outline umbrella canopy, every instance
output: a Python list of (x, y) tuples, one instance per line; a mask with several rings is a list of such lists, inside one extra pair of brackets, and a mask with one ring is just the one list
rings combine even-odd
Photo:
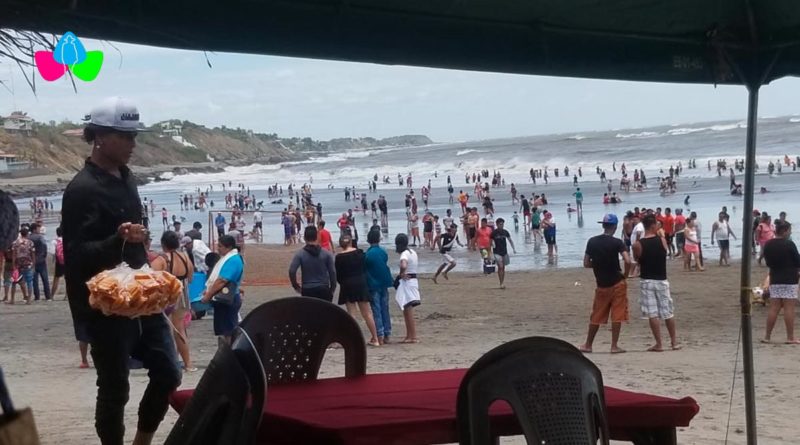
[(70, 30), (80, 36), (141, 44), (199, 50), (240, 52), (446, 68), (560, 76), (670, 82), (728, 84), (760, 84), (788, 75), (800, 75), (800, 11), (795, 0), (349, 0), (138, 0), (116, 1), (96, 0), (0, 0), (0, 27), (41, 31), (60, 34)]

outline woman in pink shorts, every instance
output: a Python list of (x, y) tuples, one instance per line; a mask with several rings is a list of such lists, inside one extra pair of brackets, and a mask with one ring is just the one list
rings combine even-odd
[(694, 222), (692, 219), (686, 219), (686, 226), (684, 229), (684, 236), (685, 240), (684, 251), (685, 252), (684, 259), (684, 268), (687, 270), (691, 270), (691, 261), (693, 257), (696, 265), (696, 270), (700, 271), (704, 270), (699, 261), (700, 246)]

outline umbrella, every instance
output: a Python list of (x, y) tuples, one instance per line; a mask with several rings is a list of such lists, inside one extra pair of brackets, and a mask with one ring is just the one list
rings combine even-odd
[[(800, 75), (800, 11), (795, 0), (508, 0), (501, 2), (478, 0), (131, 0), (122, 3), (99, 0), (0, 0), (2, 27), (56, 33), (72, 31), (79, 36), (188, 49), (239, 52), (514, 73), (623, 80), (742, 85), (749, 89), (743, 215), (752, 214), (758, 97), (760, 86), (782, 77)], [(741, 316), (748, 445), (756, 443), (755, 402), (750, 303), (752, 219), (743, 219), (741, 282)]]

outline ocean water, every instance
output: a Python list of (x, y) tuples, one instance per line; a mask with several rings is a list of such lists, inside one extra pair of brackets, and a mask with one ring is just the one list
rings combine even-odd
[[(745, 122), (727, 121), (698, 124), (680, 124), (657, 127), (439, 144), (428, 146), (345, 151), (298, 162), (227, 168), (224, 173), (180, 175), (165, 182), (156, 182), (140, 187), (140, 195), (185, 220), (184, 231), (195, 221), (208, 225), (208, 211), (180, 211), (178, 196), (215, 186), (210, 196), (217, 208), (224, 207), (222, 183), (244, 183), (264, 204), (265, 242), (283, 242), (279, 213), (287, 204), (271, 204), (266, 195), (266, 186), (278, 183), (284, 187), (283, 201), (288, 202), (286, 192), (289, 182), (299, 186), (310, 182), (314, 188), (314, 199), (323, 203), (323, 215), (336, 237), (335, 221), (341, 213), (359, 204), (344, 200), (343, 187), (354, 187), (360, 192), (367, 192), (366, 184), (374, 175), (391, 177), (391, 184), (378, 183), (378, 192), (368, 196), (370, 202), (383, 193), (389, 202), (389, 223), (383, 244), (390, 248), (396, 234), (408, 231), (403, 198), (408, 189), (397, 184), (397, 175), (413, 175), (419, 206), (423, 210), (419, 188), (430, 180), (433, 187), (430, 210), (443, 217), (449, 205), (445, 179), (450, 175), (456, 194), (462, 189), (471, 195), (474, 186), (465, 182), (464, 174), (484, 169), (501, 172), (507, 186), (492, 190), (497, 217), (505, 218), (518, 252), (511, 259), (510, 270), (581, 266), (586, 239), (601, 232), (598, 222), (605, 213), (623, 214), (634, 207), (668, 207), (697, 211), (703, 228), (704, 253), (708, 260), (718, 256), (718, 248), (709, 244), (710, 228), (722, 206), (728, 206), (734, 230), (740, 233), (742, 198), (730, 196), (728, 171), (719, 176), (713, 165), (719, 159), (733, 160), (744, 158)], [(766, 166), (769, 161), (777, 162), (787, 155), (793, 159), (800, 153), (796, 143), (800, 138), (800, 117), (763, 118), (759, 122), (756, 190), (766, 186), (770, 193), (756, 195), (756, 208), (777, 215), (779, 211), (787, 211), (791, 220), (800, 213), (798, 174), (785, 165), (781, 174), (766, 175)], [(548, 261), (545, 247), (534, 244), (523, 228), (515, 230), (511, 217), (519, 205), (511, 206), (510, 183), (515, 183), (520, 194), (546, 193), (557, 223), (559, 252), (555, 264)], [(617, 189), (622, 162), (631, 173), (634, 168), (644, 169), (648, 179), (649, 190), (626, 193)], [(658, 176), (679, 163), (683, 165), (676, 194), (662, 196), (658, 190)], [(570, 176), (556, 178), (550, 170), (549, 185), (530, 183), (529, 168), (563, 168), (569, 166)], [(602, 197), (607, 185), (600, 183), (596, 170), (599, 165), (614, 182), (614, 189), (624, 201), (620, 205), (602, 205)], [(583, 170), (579, 183), (584, 195), (584, 212), (580, 215), (566, 213), (567, 202), (574, 204), (572, 177), (579, 167)], [(454, 254), (459, 263), (456, 270), (479, 271), (482, 265), (476, 254), (456, 248)], [(422, 270), (434, 271), (441, 259), (438, 252), (420, 252)], [(363, 239), (371, 222), (371, 215), (357, 212), (357, 227)], [(158, 238), (161, 225), (158, 211), (151, 224)], [(733, 241), (732, 255), (739, 258), (741, 243)], [(689, 159), (696, 159), (697, 169), (687, 169)], [(461, 214), (457, 203), (452, 206), (454, 216)], [(683, 205), (686, 195), (690, 195), (689, 206)], [(57, 209), (61, 197), (53, 197)]]

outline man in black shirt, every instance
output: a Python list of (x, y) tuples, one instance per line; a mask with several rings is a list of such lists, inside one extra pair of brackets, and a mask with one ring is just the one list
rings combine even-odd
[(460, 246), (464, 247), (458, 239), (457, 230), (457, 225), (451, 224), (444, 233), (437, 235), (434, 241), (434, 246), (440, 246), (440, 252), (442, 255), (442, 263), (437, 270), (433, 278), (434, 283), (437, 283), (437, 278), (441, 273), (445, 279), (449, 279), (447, 275), (456, 265), (455, 259), (449, 254), (452, 249), (453, 244), (456, 243)]
[(510, 257), (508, 254), (508, 249), (507, 242), (511, 244), (512, 250), (516, 253), (515, 247), (508, 231), (504, 229), (504, 219), (499, 217), (496, 221), (496, 228), (492, 231), (491, 236), (493, 244), (493, 251), (498, 271), (498, 276), (501, 289), (505, 289), (504, 281), (505, 273), (505, 266), (510, 264)]
[(85, 282), (101, 271), (111, 269), (123, 261), (136, 269), (147, 263), (147, 254), (143, 244), (148, 234), (141, 222), (142, 207), (133, 175), (126, 165), (132, 154), (139, 125), (139, 115), (135, 106), (117, 97), (108, 99), (100, 106), (92, 110), (89, 123), (84, 130), (84, 139), (93, 146), (91, 155), (67, 187), (63, 196), (62, 222), (65, 262), (65, 278), (70, 306), (78, 337), (88, 338), (97, 375), (96, 429), (102, 445), (121, 445), (124, 437), (124, 408), (129, 396), (129, 357), (138, 358), (149, 370), (150, 380), (139, 406), (139, 422), (133, 445), (149, 445), (168, 408), (168, 395), (179, 385), (181, 377), (170, 327), (162, 313), (133, 319), (117, 316), (106, 316), (90, 307), (88, 300), (89, 292)]
[(520, 209), (523, 215), (524, 227), (530, 227), (531, 221), (531, 211), (530, 204), (527, 198), (526, 199), (524, 195), (520, 195), (521, 201)]
[(791, 223), (777, 221), (776, 226), (775, 237), (764, 245), (763, 252), (769, 271), (770, 308), (767, 317), (765, 338), (761, 341), (768, 344), (771, 340), (771, 335), (781, 308), (784, 312), (784, 320), (786, 328), (786, 344), (800, 344), (800, 340), (794, 334), (795, 309), (798, 292), (798, 277), (800, 273), (800, 253), (791, 238)]
[(48, 249), (46, 240), (42, 232), (42, 227), (40, 223), (35, 223), (31, 225), (31, 233), (29, 239), (33, 242), (35, 255), (33, 287), (34, 300), (39, 301), (40, 299), (39, 276), (41, 278), (44, 289), (44, 296), (47, 301), (53, 300), (50, 290), (47, 262)]
[(668, 250), (667, 241), (658, 234), (658, 224), (657, 217), (652, 214), (648, 214), (641, 220), (646, 233), (633, 244), (633, 255), (640, 267), (640, 297), (639, 302), (642, 315), (648, 319), (651, 330), (656, 343), (647, 350), (651, 352), (663, 352), (660, 325), (660, 319), (664, 320), (670, 337), (672, 350), (678, 350), (682, 348), (677, 344), (676, 333), (676, 326), (669, 282), (667, 278), (666, 262)]
[(618, 218), (612, 214), (606, 214), (602, 222), (604, 233), (591, 238), (587, 243), (583, 264), (585, 268), (592, 268), (596, 279), (596, 289), (586, 342), (578, 349), (588, 353), (592, 352), (593, 341), (601, 325), (607, 323), (610, 315), (612, 323), (612, 334), (611, 353), (621, 353), (625, 351), (618, 346), (619, 337), (621, 329), (621, 323), (628, 320), (628, 306), (626, 277), (622, 273), (619, 262), (619, 255), (623, 258), (627, 271), (632, 262), (623, 241), (614, 237), (618, 224)]
[(202, 234), (201, 230), (203, 225), (199, 222), (197, 221), (193, 223), (193, 228), (185, 233), (184, 236), (188, 236), (189, 237), (193, 240), (201, 240), (202, 238)]

